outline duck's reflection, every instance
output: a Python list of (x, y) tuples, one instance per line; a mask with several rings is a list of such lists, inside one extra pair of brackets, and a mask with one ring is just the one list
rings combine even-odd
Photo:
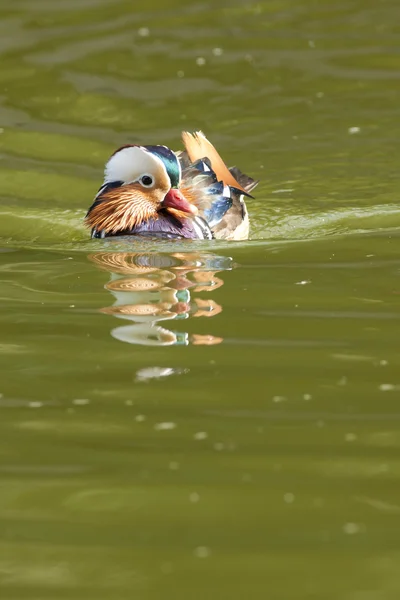
[(223, 257), (207, 253), (175, 253), (169, 254), (149, 253), (105, 252), (88, 255), (90, 260), (111, 273), (110, 281), (105, 286), (116, 299), (112, 306), (101, 309), (102, 312), (134, 323), (114, 328), (110, 334), (115, 338), (126, 343), (154, 346), (199, 344), (207, 345), (220, 344), (224, 339), (211, 335), (190, 334), (165, 328), (165, 321), (183, 319), (194, 317), (212, 317), (222, 312), (222, 307), (212, 299), (203, 299), (194, 294), (213, 291), (223, 285), (223, 280), (215, 274), (225, 270), (231, 270), (234, 265), (231, 257)]

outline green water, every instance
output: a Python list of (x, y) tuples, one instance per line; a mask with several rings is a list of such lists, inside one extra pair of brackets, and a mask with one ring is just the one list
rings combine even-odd
[[(400, 14), (397, 0), (311, 1), (214, 2), (81, 0), (18, 0), (0, 5), (0, 270), (0, 376), (0, 586), (2, 599), (145, 599), (398, 600), (400, 592), (400, 490), (400, 362), (399, 55)], [(249, 204), (252, 225), (250, 242), (226, 243), (91, 241), (81, 223), (100, 182), (104, 162), (114, 149), (125, 142), (160, 143), (179, 149), (181, 129), (203, 129), (227, 160), (261, 180), (256, 199)]]

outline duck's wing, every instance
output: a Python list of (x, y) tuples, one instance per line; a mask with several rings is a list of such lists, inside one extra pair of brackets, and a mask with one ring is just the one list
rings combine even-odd
[(255, 188), (258, 182), (243, 173), (236, 167), (228, 168), (214, 147), (200, 131), (194, 134), (184, 132), (182, 136), (185, 146), (185, 151), (178, 153), (182, 168), (182, 182), (181, 187), (184, 194), (197, 206), (202, 217), (207, 221), (217, 238), (232, 239), (246, 239), (248, 235), (248, 219), (247, 210), (243, 196), (250, 196), (250, 192)]

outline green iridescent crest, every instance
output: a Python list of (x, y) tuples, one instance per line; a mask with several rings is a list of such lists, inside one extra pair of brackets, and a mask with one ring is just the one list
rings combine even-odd
[(171, 187), (174, 188), (180, 187), (179, 186), (181, 178), (181, 170), (179, 161), (175, 153), (167, 147), (162, 145), (150, 145), (148, 146), (144, 146), (144, 148), (161, 159), (166, 168), (169, 177), (171, 182)]

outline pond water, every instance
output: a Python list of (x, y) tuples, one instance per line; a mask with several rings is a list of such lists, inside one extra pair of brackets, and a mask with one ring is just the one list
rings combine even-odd
[[(170, 599), (397, 600), (400, 593), (398, 524), (400, 509), (400, 259), (399, 252), (400, 24), (397, 0), (310, 1), (211, 2), (98, 0), (15, 0), (0, 7), (0, 172), (1, 366), (0, 389), (0, 584), (3, 599)], [(238, 243), (90, 240), (81, 220), (101, 182), (103, 163), (115, 148), (126, 142), (159, 143), (179, 149), (181, 129), (204, 130), (226, 160), (262, 181), (250, 203), (251, 241)]]

